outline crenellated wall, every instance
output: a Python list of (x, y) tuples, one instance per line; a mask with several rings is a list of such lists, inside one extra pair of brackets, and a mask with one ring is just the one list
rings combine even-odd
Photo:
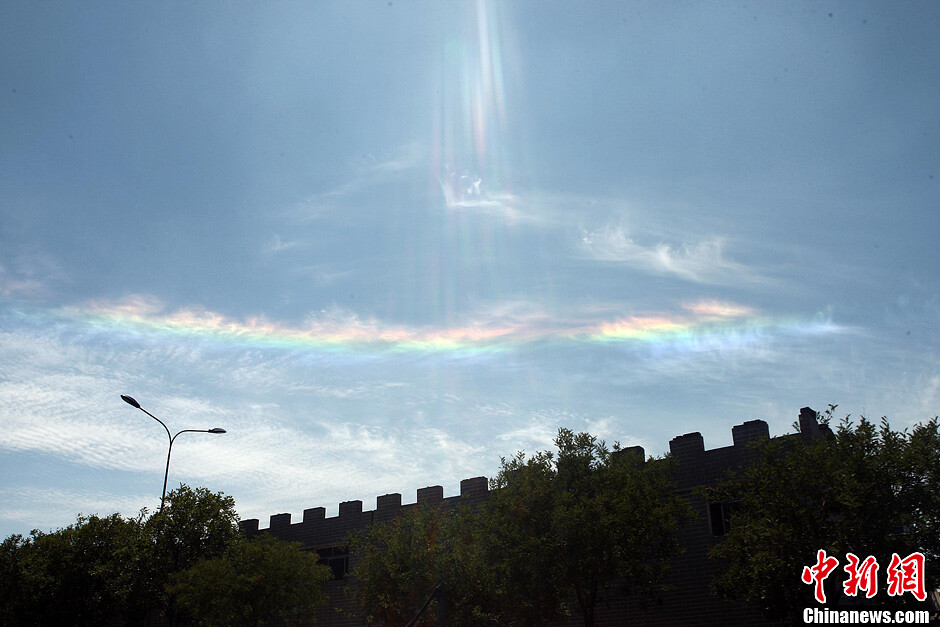
[[(768, 624), (754, 607), (738, 602), (725, 601), (713, 595), (709, 586), (719, 565), (708, 557), (708, 551), (717, 541), (711, 519), (713, 509), (695, 487), (715, 484), (726, 477), (728, 473), (754, 461), (759, 453), (753, 444), (770, 437), (768, 424), (762, 420), (751, 420), (731, 427), (733, 445), (706, 450), (702, 433), (694, 432), (677, 436), (669, 442), (670, 455), (678, 461), (676, 484), (678, 492), (688, 500), (698, 516), (680, 528), (677, 535), (684, 551), (672, 561), (666, 590), (654, 599), (610, 592), (597, 607), (596, 625), (640, 624), (653, 626), (698, 625), (723, 625), (754, 626)], [(246, 534), (270, 533), (281, 539), (299, 542), (308, 550), (322, 550), (343, 545), (347, 536), (375, 522), (388, 520), (405, 510), (426, 504), (441, 504), (445, 507), (454, 507), (459, 503), (477, 504), (489, 498), (487, 477), (475, 477), (460, 481), (460, 495), (445, 497), (442, 486), (436, 485), (417, 489), (415, 503), (403, 504), (400, 492), (377, 496), (375, 510), (363, 511), (361, 500), (340, 502), (337, 516), (327, 518), (323, 506), (304, 510), (302, 522), (292, 523), (289, 512), (271, 515), (268, 529), (259, 529), (259, 519), (244, 520), (240, 524)], [(341, 593), (346, 581), (335, 581), (327, 583), (326, 590), (332, 602), (321, 614), (319, 624), (335, 626), (365, 625), (354, 619), (349, 598)], [(816, 413), (809, 408), (802, 408), (799, 421), (802, 439), (810, 439), (828, 434), (828, 427), (818, 425)], [(634, 454), (645, 461), (646, 457), (643, 447), (635, 446), (623, 450), (623, 454)], [(580, 616), (574, 615), (570, 620), (557, 625), (582, 625)]]
[(344, 529), (352, 531), (362, 528), (363, 524), (390, 519), (404, 509), (417, 506), (442, 504), (446, 506), (453, 506), (460, 502), (475, 504), (488, 498), (488, 479), (482, 476), (461, 480), (460, 485), (460, 495), (444, 498), (443, 487), (439, 485), (423, 487), (417, 490), (415, 503), (402, 505), (402, 496), (399, 492), (377, 496), (375, 510), (364, 512), (362, 500), (343, 501), (338, 505), (338, 516), (327, 518), (325, 507), (305, 508), (301, 522), (292, 524), (292, 517), (290, 513), (271, 514), (268, 529), (259, 529), (259, 519), (247, 519), (240, 522), (241, 528), (249, 537), (266, 531), (286, 540), (302, 542), (310, 548), (328, 545), (343, 538), (335, 539), (337, 533)]
[[(362, 500), (345, 501), (339, 504), (337, 516), (327, 517), (325, 507), (316, 507), (303, 510), (302, 521), (294, 523), (289, 512), (271, 515), (268, 528), (259, 530), (259, 519), (242, 520), (240, 526), (249, 537), (262, 533), (269, 533), (283, 540), (301, 543), (306, 550), (318, 551), (327, 563), (338, 573), (354, 565), (355, 556), (345, 556), (337, 549), (343, 547), (349, 534), (364, 529), (371, 523), (389, 520), (407, 509), (425, 505), (440, 504), (445, 508), (454, 507), (459, 503), (477, 504), (489, 497), (487, 477), (475, 477), (460, 481), (460, 495), (445, 497), (443, 487), (438, 485), (417, 489), (415, 503), (402, 504), (402, 493), (387, 494), (376, 497), (376, 509), (364, 511)], [(318, 614), (318, 625), (339, 626), (356, 626), (364, 624), (353, 617), (357, 616), (350, 597), (344, 594), (345, 581), (340, 579), (326, 583), (323, 589), (331, 601)]]

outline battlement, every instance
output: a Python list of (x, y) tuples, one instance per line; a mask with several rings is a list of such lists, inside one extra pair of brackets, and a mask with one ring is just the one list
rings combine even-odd
[(693, 432), (677, 436), (669, 442), (670, 454), (679, 461), (676, 482), (678, 489), (687, 489), (694, 486), (714, 483), (725, 477), (728, 471), (735, 469), (754, 460), (758, 453), (752, 444), (770, 438), (769, 427), (765, 421), (759, 419), (746, 421), (731, 428), (733, 445), (706, 450), (703, 435), (699, 432)]
[[(678, 528), (677, 539), (685, 551), (673, 560), (668, 581), (673, 591), (663, 593), (663, 602), (648, 610), (626, 605), (633, 602), (629, 596), (613, 596), (616, 607), (603, 610), (609, 620), (603, 624), (620, 624), (623, 616), (635, 616), (638, 624), (661, 625), (682, 624), (766, 624), (756, 609), (745, 604), (722, 600), (711, 594), (710, 585), (716, 566), (708, 557), (708, 551), (724, 528), (722, 503), (711, 503), (697, 486), (711, 486), (726, 478), (729, 472), (746, 466), (757, 458), (760, 449), (754, 444), (770, 439), (768, 424), (762, 420), (748, 420), (731, 428), (732, 445), (707, 450), (702, 432), (691, 432), (676, 436), (669, 443), (669, 454), (677, 463), (675, 488), (699, 515)], [(401, 492), (378, 495), (374, 510), (364, 510), (361, 499), (339, 502), (337, 516), (327, 517), (325, 507), (305, 508), (301, 522), (293, 522), (289, 512), (271, 515), (268, 529), (259, 529), (259, 519), (242, 520), (239, 526), (248, 537), (267, 532), (282, 540), (300, 543), (304, 549), (316, 552), (322, 562), (330, 567), (338, 580), (330, 592), (330, 600), (319, 616), (322, 624), (360, 625), (354, 621), (337, 621), (336, 609), (351, 603), (342, 593), (347, 573), (354, 569), (357, 555), (348, 551), (349, 534), (366, 529), (374, 522), (391, 520), (409, 509), (430, 505), (451, 509), (461, 504), (479, 504), (489, 498), (488, 478), (480, 476), (461, 480), (459, 495), (445, 496), (441, 484), (416, 489), (414, 502), (404, 504)], [(800, 434), (781, 436), (797, 442), (832, 436), (827, 426), (818, 424), (816, 412), (804, 407), (799, 414)], [(646, 453), (642, 446), (631, 446), (616, 453), (640, 464), (648, 462)]]
[[(731, 428), (733, 445), (707, 450), (701, 432), (692, 432), (674, 437), (669, 443), (670, 454), (679, 461), (677, 484), (680, 489), (719, 480), (731, 468), (735, 468), (754, 459), (756, 451), (751, 444), (770, 438), (768, 423), (760, 419), (746, 421)], [(443, 486), (435, 485), (417, 489), (415, 503), (403, 504), (401, 492), (377, 496), (375, 510), (364, 512), (362, 500), (345, 501), (339, 504), (337, 517), (326, 518), (324, 506), (304, 509), (302, 523), (292, 524), (290, 512), (271, 515), (268, 530), (280, 536), (291, 535), (291, 528), (300, 525), (325, 525), (330, 521), (353, 527), (363, 524), (364, 516), (369, 521), (390, 519), (403, 509), (423, 505), (437, 505), (454, 506), (460, 499), (473, 503), (486, 499), (488, 495), (488, 479), (481, 476), (461, 480), (459, 496), (444, 497)], [(800, 416), (801, 431), (805, 434), (815, 434), (819, 431), (815, 411), (803, 407)], [(240, 521), (241, 527), (249, 536), (260, 532), (258, 518)], [(640, 445), (623, 449), (621, 454), (634, 454), (642, 461), (646, 460), (645, 450)]]
[(458, 501), (474, 503), (487, 499), (488, 494), (488, 479), (482, 476), (461, 480), (460, 485), (460, 494), (445, 498), (442, 485), (428, 486), (417, 490), (415, 503), (402, 505), (402, 493), (394, 493), (378, 496), (376, 500), (376, 509), (371, 511), (363, 511), (363, 502), (359, 500), (344, 501), (338, 504), (338, 516), (327, 518), (324, 506), (304, 509), (302, 523), (292, 524), (290, 513), (279, 513), (270, 516), (269, 527), (265, 529), (259, 529), (259, 519), (247, 519), (240, 522), (241, 529), (250, 536), (267, 530), (279, 536), (289, 535), (293, 527), (303, 525), (328, 525), (332, 523), (349, 523), (353, 526), (359, 526), (364, 516), (371, 520), (386, 520), (392, 518), (403, 509), (423, 505), (436, 505), (455, 506)]

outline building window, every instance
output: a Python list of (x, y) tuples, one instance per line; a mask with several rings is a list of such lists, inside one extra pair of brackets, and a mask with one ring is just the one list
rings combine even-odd
[(346, 579), (348, 572), (348, 563), (349, 551), (347, 546), (332, 546), (316, 549), (319, 558), (318, 563), (328, 566), (331, 570), (333, 579)]
[(711, 527), (711, 532), (713, 536), (721, 536), (726, 534), (729, 530), (732, 513), (738, 509), (740, 503), (727, 503), (718, 502), (709, 504), (709, 515)]

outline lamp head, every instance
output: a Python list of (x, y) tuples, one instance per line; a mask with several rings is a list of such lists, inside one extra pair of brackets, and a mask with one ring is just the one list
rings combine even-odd
[(139, 403), (132, 397), (127, 395), (121, 395), (122, 400), (136, 408), (140, 409), (141, 407)]
[(208, 429), (208, 433), (218, 434), (222, 434), (226, 433), (226, 430), (221, 428), (216, 427), (209, 430)]

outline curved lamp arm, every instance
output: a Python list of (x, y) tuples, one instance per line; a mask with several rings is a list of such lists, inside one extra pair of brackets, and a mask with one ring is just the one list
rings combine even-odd
[(165, 423), (145, 409), (132, 397), (127, 395), (121, 395), (122, 400), (145, 413), (162, 425), (167, 434), (169, 442), (168, 451), (160, 510), (164, 507), (169, 468), (173, 442), (181, 433), (190, 432), (200, 432), (216, 434), (225, 434), (226, 430), (218, 427), (210, 429), (183, 429), (172, 436), (169, 429)]

